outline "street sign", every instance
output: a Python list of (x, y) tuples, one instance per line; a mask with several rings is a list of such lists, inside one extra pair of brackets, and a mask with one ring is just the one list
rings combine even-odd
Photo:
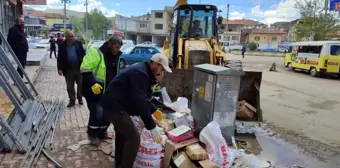
[(330, 11), (339, 11), (340, 9), (340, 0), (330, 0), (330, 8), (329, 6)]
[[(52, 29), (56, 31), (63, 31), (60, 29), (64, 29), (64, 24), (53, 24)], [(68, 29), (72, 30), (74, 26), (71, 24), (66, 24), (66, 29)]]

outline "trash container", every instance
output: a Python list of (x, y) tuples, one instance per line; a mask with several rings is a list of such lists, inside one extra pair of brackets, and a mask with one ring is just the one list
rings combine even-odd
[(231, 143), (231, 136), (234, 136), (234, 129), (236, 117), (237, 104), (240, 85), (241, 76), (244, 75), (244, 72), (224, 67), (208, 64), (201, 64), (195, 66), (193, 87), (192, 102), (191, 108), (197, 130), (206, 126), (210, 121), (216, 121), (220, 125), (222, 134), (228, 143)]

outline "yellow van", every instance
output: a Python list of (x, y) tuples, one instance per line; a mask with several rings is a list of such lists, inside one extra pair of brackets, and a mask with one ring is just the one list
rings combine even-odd
[(340, 41), (306, 41), (304, 42), (300, 42), (292, 43), (289, 49), (287, 54), (285, 55), (284, 64), (286, 67), (293, 71), (296, 69), (308, 71), (312, 77), (321, 76), (325, 74), (336, 75), (340, 76)]

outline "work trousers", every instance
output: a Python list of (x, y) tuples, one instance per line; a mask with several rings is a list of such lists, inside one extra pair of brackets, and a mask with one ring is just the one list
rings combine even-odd
[(54, 53), (55, 57), (56, 58), (57, 58), (56, 51), (56, 47), (52, 47), (51, 49), (50, 47), (50, 58), (52, 58), (52, 53)]
[(242, 58), (246, 57), (245, 56), (245, 52), (243, 50), (242, 52)]
[(85, 97), (90, 114), (89, 119), (87, 132), (89, 137), (90, 136), (93, 137), (97, 137), (101, 139), (104, 139), (106, 135), (107, 130), (110, 124), (108, 120), (104, 117), (103, 109), (101, 105), (100, 104), (100, 100), (92, 99), (86, 96)]
[[(19, 61), (23, 68), (25, 68), (25, 67), (27, 60), (27, 52), (23, 52), (19, 54), (16, 54), (17, 57)], [(23, 72), (19, 69), (21, 68), (17, 67), (17, 71), (21, 77), (22, 79), (23, 77)]]
[(104, 114), (107, 119), (114, 125), (115, 135), (116, 133), (115, 144), (115, 164), (116, 168), (132, 168), (136, 158), (139, 149), (140, 143), (140, 135), (135, 126), (130, 116), (125, 112), (121, 112), (105, 111)]
[[(76, 97), (76, 93), (77, 95), (77, 99), (80, 100), (82, 100), (82, 76), (79, 69), (68, 69), (66, 73), (64, 75), (66, 80), (67, 90), (70, 101), (70, 103), (75, 103)], [(75, 82), (77, 85), (77, 93), (75, 91)]]

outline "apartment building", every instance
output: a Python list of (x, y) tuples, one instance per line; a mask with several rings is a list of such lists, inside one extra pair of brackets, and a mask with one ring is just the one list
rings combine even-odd
[(219, 39), (222, 41), (232, 41), (236, 43), (240, 43), (241, 35), (242, 24), (240, 23), (236, 20), (228, 20), (224, 19), (220, 28), (221, 30), (220, 29)]
[(28, 36), (37, 36), (39, 31), (44, 28), (48, 28), (46, 26), (46, 19), (45, 17), (41, 17), (31, 16), (26, 15), (24, 18), (25, 24), (25, 29), (27, 33)]
[[(116, 15), (115, 20), (114, 26), (118, 30), (124, 32), (124, 39), (134, 40), (135, 44), (139, 44), (148, 41), (154, 43), (159, 47), (162, 47), (165, 40), (168, 35), (169, 28), (168, 24), (170, 20), (172, 13), (172, 7), (165, 7), (164, 10), (153, 10), (149, 13), (145, 15), (131, 17), (127, 17), (120, 15)], [(112, 30), (109, 31), (112, 32)]]
[(242, 19), (238, 20), (231, 20), (223, 19), (222, 24), (220, 28), (219, 39), (223, 41), (232, 41), (236, 43), (238, 43), (245, 42), (244, 38), (242, 41), (242, 32), (247, 32), (247, 30), (258, 29), (265, 28), (268, 26), (267, 25), (257, 21), (251, 20)]
[(156, 44), (158, 45), (156, 46), (163, 46), (164, 41), (165, 41), (169, 31), (169, 23), (171, 19), (173, 11), (172, 7), (165, 7), (164, 10), (152, 10), (151, 13), (151, 17), (152, 35), (152, 42)]
[(252, 42), (257, 43), (259, 47), (257, 48), (262, 50), (271, 49), (278, 49), (278, 47), (279, 43), (283, 42), (285, 38), (286, 34), (286, 33), (283, 29), (271, 28), (263, 28), (261, 29), (254, 29), (250, 31), (250, 32), (246, 34), (246, 41), (247, 43)]

